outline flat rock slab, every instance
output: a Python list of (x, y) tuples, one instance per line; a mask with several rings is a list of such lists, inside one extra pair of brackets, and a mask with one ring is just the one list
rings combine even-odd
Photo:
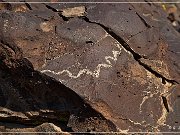
[[(44, 4), (28, 4), (28, 9), (24, 11), (7, 10), (0, 10), (1, 31), (0, 36), (3, 46), (2, 53), (4, 48), (11, 54), (12, 59), (20, 59), (25, 58), (35, 70), (54, 79), (67, 87), (70, 93), (66, 95), (66, 90), (59, 94), (57, 87), (52, 88), (48, 86), (49, 93), (42, 93), (44, 98), (40, 98), (34, 99), (38, 105), (44, 105), (44, 101), (50, 110), (67, 110), (74, 107), (80, 109), (82, 104), (88, 104), (98, 118), (91, 120), (91, 126), (88, 125), (88, 119), (83, 122), (78, 122), (80, 129), (76, 125), (77, 118), (72, 115), (68, 115), (69, 126), (75, 131), (104, 131), (102, 130), (111, 131), (129, 132), (148, 131), (178, 131), (180, 119), (179, 115), (179, 84), (180, 80), (179, 63), (179, 49), (178, 40), (180, 36), (171, 25), (168, 21), (161, 5), (149, 4), (88, 4)], [(10, 68), (12, 65), (6, 57), (4, 61)], [(93, 128), (97, 122), (102, 123), (102, 127)], [(5, 86), (2, 79), (2, 86), (6, 88), (10, 86)], [(34, 91), (34, 95), (39, 92), (36, 85), (37, 91)], [(2, 101), (0, 100), (2, 104), (2, 106), (7, 104)], [(22, 97), (24, 85), (20, 94)], [(87, 118), (87, 108), (84, 112)], [(27, 97), (23, 97), (24, 101), (28, 100)], [(76, 98), (79, 102), (76, 105)], [(56, 98), (52, 100), (51, 96)], [(62, 86), (59, 90), (64, 89)], [(86, 129), (88, 126), (92, 128)], [(68, 100), (69, 98), (74, 100)]]

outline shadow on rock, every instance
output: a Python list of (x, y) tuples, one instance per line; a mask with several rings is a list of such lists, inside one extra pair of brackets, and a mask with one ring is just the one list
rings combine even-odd
[(58, 126), (65, 131), (115, 131), (116, 129), (113, 123), (106, 119), (99, 113), (93, 109), (78, 95), (73, 91), (54, 79), (46, 75), (34, 70), (31, 62), (24, 58), (18, 59), (13, 58), (12, 54), (5, 46), (1, 46), (0, 55), (0, 61), (1, 59), (0, 68), (0, 125), (9, 128), (24, 128), (24, 126), (29, 127), (34, 127), (46, 122), (53, 123)]

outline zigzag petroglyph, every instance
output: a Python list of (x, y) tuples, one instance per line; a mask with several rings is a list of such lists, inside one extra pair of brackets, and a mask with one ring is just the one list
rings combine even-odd
[(40, 72), (45, 73), (51, 73), (56, 75), (60, 75), (64, 73), (66, 73), (70, 78), (74, 78), (75, 79), (79, 77), (83, 74), (91, 75), (92, 76), (98, 78), (100, 74), (101, 68), (108, 68), (112, 67), (112, 64), (110, 60), (113, 60), (115, 63), (117, 60), (118, 56), (121, 52), (122, 48), (119, 43), (116, 43), (115, 46), (119, 49), (118, 51), (112, 50), (112, 52), (113, 56), (105, 56), (105, 63), (98, 64), (94, 71), (89, 70), (91, 69), (86, 68), (79, 71), (77, 75), (73, 75), (73, 73), (71, 71), (67, 70), (66, 69), (61, 71), (57, 72), (50, 70), (46, 69), (48, 70), (43, 70)]

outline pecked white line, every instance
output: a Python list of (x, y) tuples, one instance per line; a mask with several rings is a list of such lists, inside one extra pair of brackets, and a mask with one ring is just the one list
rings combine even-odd
[(112, 50), (112, 52), (113, 56), (105, 56), (105, 63), (98, 64), (95, 69), (96, 70), (92, 71), (91, 70), (87, 68), (81, 70), (76, 74), (78, 75), (75, 75), (70, 71), (66, 69), (57, 72), (49, 69), (43, 70), (40, 72), (45, 73), (51, 73), (55, 75), (60, 75), (64, 73), (66, 73), (70, 78), (74, 78), (74, 79), (78, 78), (83, 74), (91, 75), (92, 76), (98, 78), (100, 76), (101, 68), (111, 68), (113, 64), (112, 63), (110, 60), (114, 60), (112, 61), (116, 62), (118, 58), (118, 55), (121, 53), (122, 47), (120, 47), (120, 44), (119, 45), (118, 43), (114, 45), (119, 49), (118, 51)]

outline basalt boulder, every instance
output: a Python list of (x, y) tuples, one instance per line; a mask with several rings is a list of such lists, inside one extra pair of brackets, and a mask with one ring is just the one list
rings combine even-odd
[[(64, 131), (87, 132), (93, 131), (100, 132), (108, 132), (113, 131), (124, 132), (161, 132), (180, 131), (179, 123), (180, 121), (180, 88), (179, 84), (180, 80), (180, 50), (179, 41), (180, 35), (173, 27), (167, 18), (168, 14), (164, 11), (162, 4), (146, 3), (141, 4), (135, 3), (126, 3), (122, 4), (108, 3), (65, 3), (57, 4), (49, 3), (33, 4), (28, 2), (21, 4), (5, 4), (1, 5), (0, 16), (0, 39), (1, 43), (0, 54), (1, 63), (0, 68), (0, 98), (1, 109), (0, 112), (0, 123), (6, 130), (10, 123), (12, 129), (21, 128), (24, 130), (36, 131), (37, 126), (44, 123), (51, 123), (59, 127)], [(16, 126), (17, 123), (23, 127)], [(52, 124), (48, 125), (52, 128)]]

